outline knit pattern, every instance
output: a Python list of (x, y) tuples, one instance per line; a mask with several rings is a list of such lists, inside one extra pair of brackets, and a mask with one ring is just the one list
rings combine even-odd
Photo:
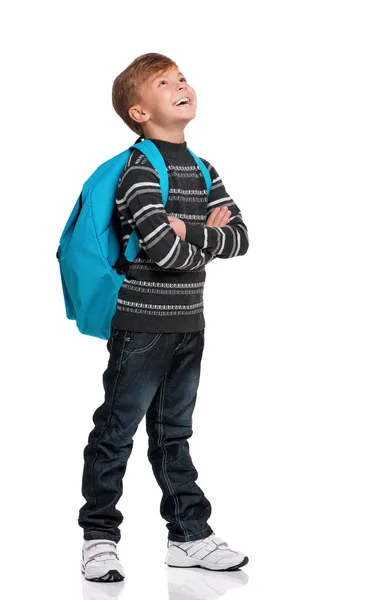
[[(248, 231), (238, 206), (228, 194), (216, 169), (205, 159), (201, 158), (210, 174), (212, 186), (209, 197), (202, 172), (187, 149), (187, 142), (175, 143), (157, 139), (150, 139), (160, 150), (166, 164), (169, 180), (169, 194), (167, 204), (163, 205), (158, 173), (146, 157), (138, 149), (133, 150), (120, 176), (116, 192), (115, 204), (119, 215), (122, 250), (121, 257), (116, 264), (127, 273), (119, 292), (116, 312), (112, 324), (114, 328), (146, 332), (180, 332), (199, 331), (205, 327), (203, 295), (206, 273), (205, 266), (215, 258), (230, 258), (246, 254), (249, 244)], [(227, 205), (232, 214), (228, 223), (225, 227), (205, 227), (206, 220), (214, 208)], [(129, 237), (135, 229), (140, 240), (141, 249), (134, 262), (127, 261), (123, 256)], [(186, 239), (182, 240), (171, 226), (167, 216), (172, 216), (182, 219), (186, 225)]]

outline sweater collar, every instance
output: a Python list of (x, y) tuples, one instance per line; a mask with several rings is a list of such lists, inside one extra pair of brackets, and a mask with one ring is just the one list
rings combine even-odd
[(163, 155), (174, 157), (180, 156), (181, 154), (186, 153), (187, 149), (187, 142), (185, 141), (181, 143), (175, 143), (164, 140), (153, 138), (149, 138), (151, 142), (153, 142)]
[[(176, 143), (163, 140), (156, 138), (146, 138), (153, 142), (163, 155), (171, 157), (177, 157), (187, 153), (187, 142), (185, 141), (180, 143)], [(136, 143), (142, 141), (141, 136)]]

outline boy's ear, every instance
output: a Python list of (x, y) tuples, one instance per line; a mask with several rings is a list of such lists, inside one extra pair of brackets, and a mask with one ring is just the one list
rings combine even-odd
[(146, 122), (149, 118), (149, 116), (142, 109), (140, 105), (134, 105), (128, 109), (128, 113), (131, 118), (135, 121), (139, 123)]

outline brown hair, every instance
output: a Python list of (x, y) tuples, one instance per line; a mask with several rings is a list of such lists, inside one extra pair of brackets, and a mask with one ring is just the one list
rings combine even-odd
[(125, 69), (115, 78), (112, 89), (112, 103), (115, 110), (125, 123), (139, 136), (144, 137), (141, 125), (132, 119), (127, 110), (136, 103), (141, 101), (140, 90), (140, 86), (146, 82), (149, 77), (164, 71), (169, 68), (173, 67), (177, 67), (177, 64), (167, 56), (157, 53), (147, 53), (138, 57)]

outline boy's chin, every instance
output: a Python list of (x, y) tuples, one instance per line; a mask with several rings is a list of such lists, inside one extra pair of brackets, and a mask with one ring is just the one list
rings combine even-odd
[(187, 114), (185, 118), (183, 115), (183, 118), (177, 121), (180, 123), (184, 125), (185, 125), (195, 118), (196, 114), (194, 111), (192, 114), (188, 115)]
[(183, 110), (183, 114), (178, 116), (175, 112), (175, 116), (178, 121), (182, 122), (186, 121), (188, 122), (195, 118), (196, 114), (196, 108), (190, 107), (187, 109)]

